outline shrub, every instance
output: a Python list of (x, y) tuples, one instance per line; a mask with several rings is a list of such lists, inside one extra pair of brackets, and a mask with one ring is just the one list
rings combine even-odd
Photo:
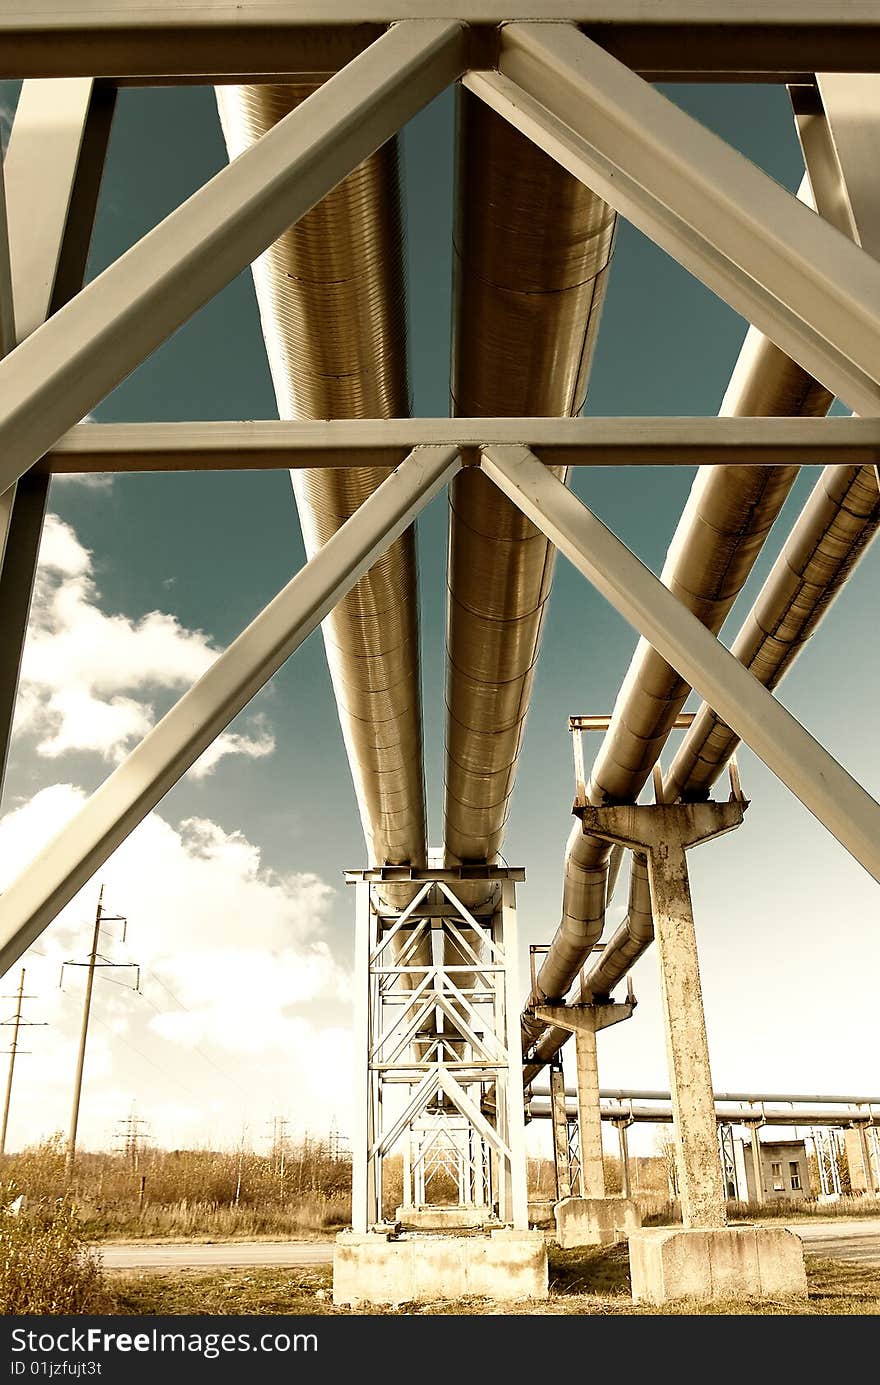
[(19, 1194), (16, 1185), (8, 1185), (0, 1191), (0, 1310), (3, 1315), (63, 1314), (100, 1312), (105, 1300), (103, 1280), (98, 1260), (84, 1242), (74, 1206), (67, 1200), (43, 1201), (14, 1213), (9, 1205)]

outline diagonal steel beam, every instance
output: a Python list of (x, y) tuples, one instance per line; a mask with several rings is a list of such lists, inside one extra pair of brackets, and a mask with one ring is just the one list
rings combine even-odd
[(226, 650), (89, 799), (65, 827), (0, 895), (0, 973), (5, 972), (81, 887), (272, 676), (338, 602), (455, 474), (461, 463), (454, 449), (418, 449), (392, 473)]
[(0, 491), (4, 490), (186, 320), (462, 72), (464, 60), (464, 26), (451, 21), (397, 23), (149, 233), (0, 363)]
[(526, 448), (487, 448), (483, 454), (482, 469), (620, 613), (704, 699), (875, 879), (880, 880), (880, 806), (638, 558)]
[(660, 245), (856, 411), (875, 415), (880, 407), (880, 265), (736, 151), (656, 91), (649, 84), (569, 25), (545, 23), (506, 25), (502, 31), (498, 73), (470, 73), (465, 84)]
[(0, 147), (0, 359), (13, 349), (16, 339), (12, 284), (10, 249), (2, 149)]

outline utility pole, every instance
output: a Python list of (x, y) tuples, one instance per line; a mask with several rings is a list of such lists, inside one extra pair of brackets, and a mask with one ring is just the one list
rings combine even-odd
[(61, 976), (63, 980), (64, 966), (86, 966), (87, 974), (77, 1064), (75, 1075), (72, 1106), (66, 1157), (65, 1178), (69, 1182), (73, 1172), (76, 1154), (76, 1144), (85, 1058), (91, 1008), (95, 968), (134, 968), (138, 974), (135, 990), (139, 984), (139, 968), (136, 964), (114, 963), (101, 956), (98, 951), (102, 922), (123, 922), (123, 942), (126, 936), (126, 921), (123, 917), (105, 914), (103, 910), (103, 896), (104, 888), (103, 883), (100, 887), (94, 925), (91, 950), (88, 961), (84, 963), (69, 961), (63, 964)]
[(286, 1117), (275, 1117), (272, 1121), (272, 1137), (271, 1156), (272, 1172), (279, 1174), (280, 1199), (283, 1204), (284, 1198), (284, 1184), (286, 1164), (287, 1140), (286, 1128), (289, 1123)]
[(22, 1015), (22, 1005), (25, 1000), (35, 998), (24, 994), (25, 977), (26, 971), (22, 967), (19, 987), (15, 997), (4, 997), (4, 999), (15, 999), (16, 1009), (13, 1019), (1, 1022), (3, 1026), (13, 1026), (13, 1033), (9, 1055), (9, 1065), (2, 1121), (2, 1129), (0, 1129), (0, 1155), (5, 1154), (5, 1149), (10, 1109), (13, 1080), (16, 1058), (19, 1052), (18, 1041), (20, 1027), (44, 1027), (45, 1022), (24, 1021)]

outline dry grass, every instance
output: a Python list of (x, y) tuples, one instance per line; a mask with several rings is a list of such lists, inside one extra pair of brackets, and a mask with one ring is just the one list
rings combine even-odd
[[(251, 1151), (219, 1151), (206, 1149), (141, 1151), (137, 1164), (122, 1154), (80, 1152), (71, 1187), (65, 1182), (65, 1145), (61, 1135), (14, 1155), (0, 1156), (0, 1180), (5, 1179), (33, 1205), (71, 1196), (85, 1237), (92, 1240), (124, 1238), (282, 1238), (326, 1235), (350, 1223), (351, 1163), (332, 1154), (327, 1142), (306, 1138), (297, 1145), (286, 1145), (283, 1164), (277, 1152), (263, 1157)], [(389, 1196), (401, 1194), (389, 1178)]]
[(732, 1220), (762, 1221), (775, 1220), (790, 1222), (841, 1219), (860, 1219), (880, 1217), (880, 1199), (866, 1196), (845, 1196), (835, 1202), (821, 1203), (812, 1199), (791, 1203), (780, 1200), (775, 1202), (728, 1202), (728, 1217)]
[(12, 1213), (6, 1204), (15, 1194), (15, 1189), (5, 1189), (0, 1214), (0, 1315), (15, 1315), (87, 1313), (103, 1311), (107, 1304), (105, 1285), (98, 1260), (84, 1243), (82, 1231), (72, 1205), (64, 1201), (37, 1203), (24, 1212)]
[[(809, 1300), (730, 1300), (708, 1304), (673, 1304), (657, 1309), (632, 1304), (626, 1248), (566, 1251), (550, 1246), (550, 1297), (546, 1302), (526, 1301), (506, 1305), (476, 1298), (449, 1303), (405, 1304), (396, 1309), (357, 1309), (357, 1315), (807, 1315), (859, 1315), (880, 1313), (880, 1269), (807, 1256)], [(113, 1278), (115, 1304), (109, 1311), (120, 1314), (223, 1314), (344, 1315), (353, 1311), (332, 1305), (332, 1272), (329, 1266), (298, 1269), (229, 1269), (218, 1272), (188, 1271), (166, 1274), (140, 1273)]]
[(297, 1205), (283, 1208), (275, 1206), (220, 1206), (212, 1203), (183, 1201), (165, 1206), (147, 1204), (141, 1212), (128, 1208), (98, 1209), (85, 1206), (80, 1211), (84, 1233), (96, 1240), (133, 1239), (190, 1239), (201, 1236), (212, 1240), (257, 1239), (300, 1239), (325, 1238), (348, 1225), (350, 1217), (350, 1197), (343, 1195), (328, 1197), (315, 1193), (304, 1196)]

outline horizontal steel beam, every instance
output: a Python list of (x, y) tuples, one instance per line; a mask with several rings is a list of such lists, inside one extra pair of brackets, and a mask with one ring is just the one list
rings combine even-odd
[(880, 459), (880, 418), (643, 418), (470, 418), (336, 420), (331, 422), (287, 421), (169, 423), (79, 424), (68, 432), (37, 466), (51, 474), (273, 469), (397, 465), (414, 445), (451, 445), (466, 450), (493, 444), (530, 446), (550, 465), (584, 466), (707, 465), (876, 464)]
[[(500, 867), (489, 865), (464, 865), (445, 869), (417, 868), (406, 866), (385, 865), (362, 870), (349, 870), (344, 873), (347, 883), (370, 882), (415, 882), (419, 883), (440, 882), (452, 884), (465, 882), (472, 883), (489, 883), (511, 881), (522, 883), (527, 876), (523, 868)], [(450, 912), (450, 905), (444, 915)]]
[[(335, 70), (370, 42), (386, 24), (403, 19), (456, 19), (480, 29), (537, 17), (534, 0), (347, 0), (291, 0), (283, 6), (273, 0), (163, 0), (147, 5), (141, 0), (6, 0), (0, 20), (0, 77), (104, 75), (125, 80), (238, 78), (258, 74), (268, 77)], [(541, 18), (576, 23), (623, 61), (648, 76), (734, 80), (801, 81), (818, 71), (869, 71), (880, 62), (880, 29), (874, 0), (811, 0), (809, 7), (797, 0), (678, 0), (660, 5), (651, 0), (557, 0)]]
[(454, 448), (428, 448), (416, 450), (398, 470), (390, 474), (170, 710), (0, 896), (0, 975), (7, 970), (238, 714), (459, 469), (460, 463)]

